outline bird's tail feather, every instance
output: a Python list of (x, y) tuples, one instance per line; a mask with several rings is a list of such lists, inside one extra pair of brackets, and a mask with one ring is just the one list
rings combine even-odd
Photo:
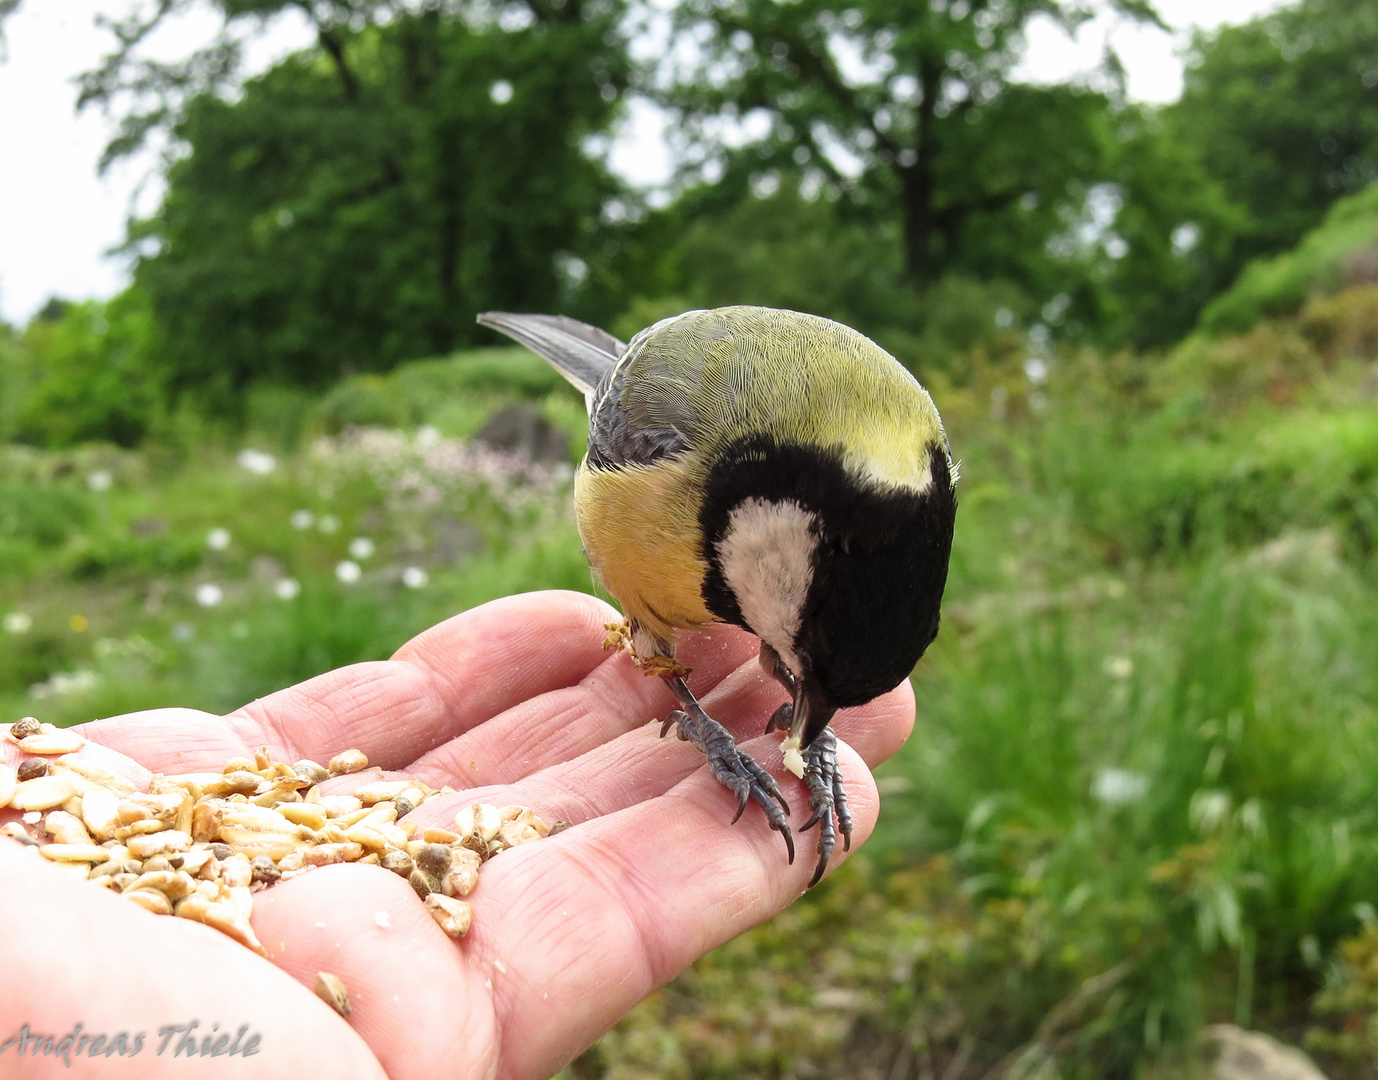
[(616, 362), (626, 350), (626, 345), (605, 331), (565, 316), (487, 312), (477, 316), (478, 323), (499, 331), (535, 352), (553, 366), (573, 385), (588, 397), (603, 376)]

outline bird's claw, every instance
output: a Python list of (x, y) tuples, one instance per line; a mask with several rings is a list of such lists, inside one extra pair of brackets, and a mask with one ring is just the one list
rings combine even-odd
[(816, 825), (820, 827), (817, 849), (819, 861), (809, 885), (810, 889), (822, 879), (836, 845), (836, 833), (841, 831), (845, 850), (849, 850), (853, 826), (837, 761), (836, 738), (831, 728), (826, 726), (805, 753), (804, 783), (809, 793), (809, 805), (812, 815), (799, 831), (804, 832)]
[(789, 807), (773, 776), (749, 755), (737, 747), (730, 733), (710, 717), (694, 702), (668, 715), (662, 725), (661, 736), (666, 735), (672, 725), (677, 726), (678, 738), (689, 742), (705, 754), (711, 771), (717, 780), (738, 796), (738, 809), (731, 822), (739, 820), (749, 802), (754, 801), (763, 809), (772, 830), (779, 832), (786, 843), (790, 864), (794, 861), (795, 851), (792, 834), (786, 819)]
[(764, 731), (768, 733), (778, 730), (788, 731), (793, 718), (793, 705), (790, 701), (777, 708), (768, 721)]

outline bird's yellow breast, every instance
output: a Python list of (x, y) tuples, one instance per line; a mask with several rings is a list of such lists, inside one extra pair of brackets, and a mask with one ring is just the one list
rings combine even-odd
[(707, 567), (702, 555), (698, 518), (701, 500), (700, 467), (692, 457), (645, 466), (634, 465), (606, 471), (582, 465), (575, 480), (575, 506), (580, 535), (591, 564), (608, 591), (619, 601), (627, 617), (639, 621), (648, 633), (670, 646), (676, 640), (676, 629), (700, 626), (716, 620), (704, 603), (701, 590)]

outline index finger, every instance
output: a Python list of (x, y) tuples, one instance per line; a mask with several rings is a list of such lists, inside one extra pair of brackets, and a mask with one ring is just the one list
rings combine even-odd
[(323, 763), (343, 749), (362, 749), (372, 764), (400, 770), (431, 749), (531, 697), (576, 684), (609, 657), (602, 648), (603, 624), (618, 617), (614, 609), (593, 597), (573, 592), (543, 592), (500, 599), (460, 614), (423, 632), (401, 647), (391, 660), (357, 664), (331, 671), (248, 704), (222, 718), (190, 710), (160, 710), (97, 721), (82, 728), (88, 737), (137, 759), (150, 769), (172, 773), (220, 768), (229, 757), (246, 755), (263, 746), (278, 760), (312, 759)]

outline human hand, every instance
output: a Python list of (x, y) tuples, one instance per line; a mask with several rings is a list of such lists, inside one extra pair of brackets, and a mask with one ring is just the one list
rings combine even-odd
[[(675, 707), (666, 687), (600, 646), (613, 609), (581, 593), (540, 593), (500, 600), (448, 620), (410, 641), (390, 661), (354, 664), (274, 694), (223, 718), (185, 709), (154, 710), (85, 724), (86, 755), (142, 784), (152, 772), (211, 770), (264, 746), (275, 760), (326, 759), (347, 747), (363, 749), (371, 763), (459, 793), (429, 799), (411, 813), (423, 825), (449, 826), (456, 810), (477, 802), (530, 804), (548, 822), (563, 818), (575, 827), (488, 861), (473, 895), (474, 926), (459, 943), (443, 934), (404, 879), (373, 866), (324, 866), (255, 895), (253, 923), (272, 964), (215, 931), (189, 920), (155, 916), (0, 839), (0, 948), (10, 993), (0, 993), (0, 1043), (27, 1024), (32, 1034), (146, 1032), (138, 1057), (72, 1055), (69, 1075), (209, 1076), (216, 1075), (371, 1077), (540, 1078), (556, 1073), (642, 998), (704, 953), (783, 909), (802, 892), (813, 868), (806, 841), (794, 866), (755, 807), (731, 826), (736, 801), (707, 771), (702, 754), (646, 723)], [(687, 638), (681, 651), (695, 694), (778, 779), (799, 823), (808, 809), (803, 786), (781, 770), (777, 736), (758, 737), (784, 693), (756, 664), (757, 639), (732, 627)], [(868, 768), (897, 751), (915, 717), (912, 692), (906, 682), (882, 699), (838, 714), (839, 755), (860, 844), (873, 830), (879, 802)], [(198, 1037), (246, 1026), (261, 1037), (252, 1066), (235, 1057), (172, 1057), (179, 1035), (163, 1040), (157, 1030), (195, 1018)], [(319, 970), (337, 974), (349, 988), (354, 1012), (344, 1021), (310, 992)], [(0, 1055), (4, 1075), (54, 1076), (53, 1058), (17, 1058), (11, 1049)], [(377, 777), (331, 780), (340, 792)], [(19, 754), (1, 742), (10, 765)]]

